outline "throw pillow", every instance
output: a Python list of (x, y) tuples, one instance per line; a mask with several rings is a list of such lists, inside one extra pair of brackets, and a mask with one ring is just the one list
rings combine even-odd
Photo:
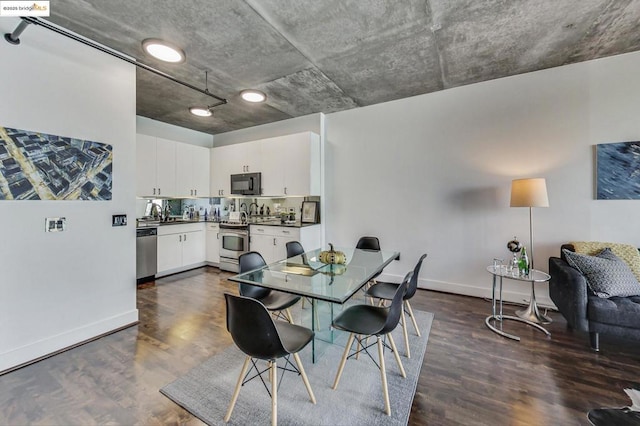
[(598, 297), (605, 298), (617, 296), (624, 297), (640, 295), (640, 284), (627, 264), (613, 253), (609, 248), (606, 248), (595, 256), (584, 255), (572, 252), (565, 249), (563, 251), (569, 264), (580, 271), (585, 277), (589, 287)]
[(590, 241), (584, 242), (577, 241), (579, 242), (570, 242), (574, 247), (576, 253), (593, 256), (600, 252), (606, 248), (610, 248), (613, 253), (621, 259), (626, 262), (638, 280), (640, 281), (640, 253), (635, 246), (628, 244), (602, 242)]

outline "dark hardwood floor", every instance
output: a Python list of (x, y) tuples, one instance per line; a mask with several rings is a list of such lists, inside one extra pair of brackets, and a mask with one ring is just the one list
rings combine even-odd
[[(553, 336), (549, 339), (532, 328), (516, 323), (504, 327), (523, 338), (519, 343), (501, 337), (489, 331), (483, 323), (491, 304), (481, 299), (420, 290), (412, 301), (413, 308), (433, 312), (435, 316), (411, 413), (410, 425), (586, 425), (586, 411), (593, 407), (630, 405), (623, 389), (640, 382), (640, 343), (613, 342), (602, 336), (600, 354), (590, 351), (586, 335), (567, 330), (566, 323), (558, 313), (549, 313), (555, 322), (547, 326)], [(159, 393), (160, 388), (232, 343), (225, 329), (224, 291), (235, 291), (236, 286), (224, 278), (229, 275), (208, 267), (156, 280), (138, 289), (139, 325), (115, 333), (0, 377), (0, 424), (18, 425), (29, 424), (83, 425), (94, 424), (202, 424), (199, 420)]]

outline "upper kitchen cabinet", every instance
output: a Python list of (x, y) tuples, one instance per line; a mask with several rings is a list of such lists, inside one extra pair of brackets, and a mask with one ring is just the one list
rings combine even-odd
[(176, 197), (209, 197), (210, 173), (210, 149), (203, 147), (188, 144), (178, 143), (176, 146), (176, 155), (175, 159), (176, 169)]
[(262, 172), (262, 196), (297, 196), (320, 195), (320, 145), (319, 136), (311, 132), (306, 132), (214, 148), (211, 151), (211, 196), (230, 196), (230, 174)]
[(262, 180), (263, 194), (270, 196), (297, 196), (320, 195), (320, 147), (319, 136), (311, 132), (305, 132), (262, 140)]
[(136, 134), (136, 168), (137, 188), (136, 193), (138, 196), (145, 197), (153, 196), (158, 197), (164, 197), (175, 196), (176, 190), (176, 169), (175, 164), (176, 142), (141, 134)]
[(235, 174), (261, 172), (261, 144), (257, 141), (246, 143), (216, 147), (211, 150), (211, 196), (230, 196), (230, 175)]

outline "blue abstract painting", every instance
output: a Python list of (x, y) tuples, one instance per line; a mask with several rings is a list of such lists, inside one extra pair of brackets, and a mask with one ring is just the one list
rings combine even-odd
[(640, 199), (640, 141), (628, 142), (602, 144), (597, 144), (596, 149), (597, 173), (597, 199), (605, 200), (636, 199)]

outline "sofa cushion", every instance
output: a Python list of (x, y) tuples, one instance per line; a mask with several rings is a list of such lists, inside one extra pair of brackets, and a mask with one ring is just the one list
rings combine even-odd
[(565, 249), (563, 251), (569, 264), (580, 271), (585, 276), (588, 285), (592, 292), (599, 297), (606, 298), (617, 296), (622, 297), (640, 295), (640, 284), (626, 263), (616, 256), (609, 248), (606, 248), (595, 256), (586, 255), (575, 253)]
[(594, 256), (606, 248), (610, 248), (613, 253), (621, 259), (626, 262), (634, 274), (637, 280), (640, 281), (640, 253), (637, 248), (629, 244), (612, 243), (591, 241), (583, 242), (578, 241), (569, 243), (573, 246), (576, 253)]
[(589, 321), (601, 323), (640, 329), (640, 296), (624, 297), (612, 297), (607, 299), (591, 296), (587, 308)]

